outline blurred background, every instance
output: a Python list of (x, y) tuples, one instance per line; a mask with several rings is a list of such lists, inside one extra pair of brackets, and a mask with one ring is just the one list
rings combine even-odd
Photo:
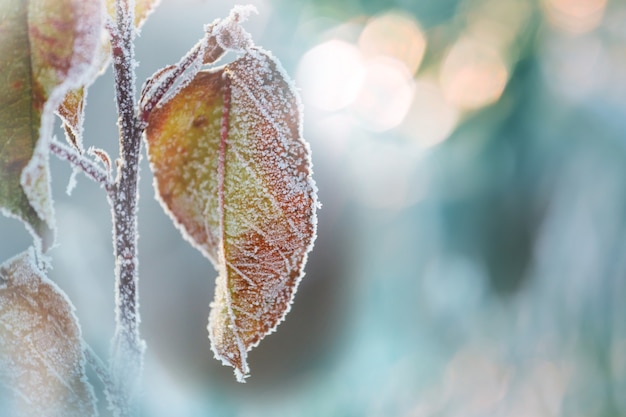
[[(273, 51), (296, 81), (305, 105), (305, 135), (311, 145), (320, 201), (318, 238), (287, 321), (250, 353), (251, 376), (243, 386), (211, 356), (206, 328), (216, 273), (207, 259), (185, 242), (155, 200), (147, 161), (143, 159), (140, 210), (140, 280), (142, 335), (148, 345), (144, 383), (144, 416), (287, 417), (458, 417), (626, 416), (626, 0), (261, 0), (252, 2), (260, 12), (245, 24), (258, 44)], [(85, 339), (105, 358), (113, 331), (113, 268), (109, 211), (103, 191), (82, 176), (71, 198), (64, 193), (71, 169), (51, 158), (59, 234), (51, 275), (74, 301)], [(157, 69), (175, 62), (202, 36), (202, 25), (227, 15), (234, 1), (164, 0), (144, 26), (136, 47), (140, 83)], [(116, 153), (117, 131), (110, 69), (89, 91), (84, 142)], [(0, 260), (24, 251), (31, 240), (19, 222), (1, 218)]]

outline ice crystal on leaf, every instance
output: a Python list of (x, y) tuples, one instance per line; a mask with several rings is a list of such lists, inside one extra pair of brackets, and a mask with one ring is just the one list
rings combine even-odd
[(317, 200), (308, 147), (302, 136), (302, 112), (300, 100), (292, 83), (277, 60), (268, 52), (253, 46), (248, 36), (241, 36), (242, 30), (232, 30), (231, 24), (245, 15), (233, 13), (229, 24), (215, 26), (217, 33), (228, 32), (230, 41), (221, 46), (246, 50), (237, 60), (217, 70), (199, 72), (191, 82), (169, 101), (151, 112), (146, 133), (149, 157), (154, 175), (157, 197), (187, 239), (213, 262), (219, 274), (208, 326), (213, 352), (223, 363), (234, 367), (237, 379), (242, 382), (248, 373), (247, 352), (283, 320), (290, 307), (315, 236)]
[(240, 25), (246, 21), (251, 13), (258, 13), (257, 9), (251, 5), (245, 6), (235, 6), (227, 18), (218, 20), (205, 28), (209, 36), (214, 36), (218, 45), (225, 50), (240, 52), (248, 49), (253, 46), (252, 36)]
[(84, 115), (84, 109), (86, 97), (86, 88), (81, 87), (70, 91), (66, 95), (63, 101), (56, 111), (58, 116), (64, 121), (63, 125), (68, 143), (74, 147), (81, 155), (84, 151), (82, 137), (83, 133)]
[(96, 415), (94, 390), (86, 380), (80, 330), (72, 306), (66, 296), (55, 284), (48, 280), (35, 263), (35, 250), (31, 249), (0, 266), (0, 382), (15, 393), (13, 401), (2, 405), (3, 411), (12, 416), (85, 417)]

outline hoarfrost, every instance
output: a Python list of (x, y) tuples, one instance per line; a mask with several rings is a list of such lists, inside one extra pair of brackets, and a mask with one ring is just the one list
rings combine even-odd
[(96, 416), (94, 392), (85, 375), (85, 359), (82, 351), (81, 336), (74, 310), (66, 296), (53, 282), (49, 281), (38, 267), (35, 250), (31, 248), (0, 266), (0, 363), (0, 382), (15, 393), (12, 403), (4, 406), (13, 415), (44, 415), (48, 417), (75, 416)]
[(256, 7), (249, 5), (242, 6), (238, 5), (233, 8), (226, 19), (216, 21), (212, 24), (207, 26), (206, 30), (216, 38), (218, 45), (225, 50), (229, 50), (239, 52), (246, 50), (254, 45), (251, 35), (242, 28), (240, 24), (246, 21), (251, 13), (258, 13)]
[(72, 146), (80, 153), (84, 153), (83, 139), (84, 121), (84, 109), (86, 102), (87, 88), (80, 88), (69, 91), (61, 104), (57, 109), (56, 113), (62, 120), (67, 142)]
[(80, 171), (78, 168), (73, 168), (69, 178), (68, 183), (66, 187), (66, 194), (70, 197), (77, 184), (77, 176)]
[[(316, 229), (317, 190), (313, 180), (309, 148), (302, 136), (302, 105), (293, 84), (277, 61), (270, 53), (246, 43), (238, 45), (246, 50), (242, 57), (218, 70), (201, 72), (176, 96), (151, 114), (146, 135), (151, 166), (154, 173), (158, 199), (187, 239), (213, 262), (219, 274), (208, 327), (213, 352), (223, 363), (234, 367), (237, 379), (242, 383), (248, 374), (247, 353), (266, 335), (274, 331), (289, 310), (315, 237)], [(215, 24), (217, 32), (232, 33), (236, 22), (242, 19), (243, 12), (232, 13), (225, 25)]]

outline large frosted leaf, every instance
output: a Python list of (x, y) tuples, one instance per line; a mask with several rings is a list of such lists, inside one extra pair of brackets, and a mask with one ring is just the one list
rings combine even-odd
[(0, 0), (0, 116), (0, 211), (23, 220), (36, 237), (43, 240), (43, 249), (47, 248), (52, 239), (54, 223), (48, 175), (48, 146), (51, 135), (54, 111), (61, 102), (68, 89), (80, 85), (91, 67), (100, 35), (99, 29), (102, 25), (102, 3), (98, 0)]
[(95, 415), (95, 398), (92, 388), (86, 380), (80, 332), (72, 307), (67, 298), (57, 286), (46, 278), (44, 274), (36, 265), (32, 249), (0, 265), (0, 382), (15, 394), (10, 404), (2, 404), (2, 412), (12, 416), (83, 417)]
[(152, 112), (146, 133), (150, 163), (155, 176), (157, 193), (163, 205), (185, 237), (212, 261), (219, 273), (209, 321), (209, 334), (215, 356), (234, 368), (238, 379), (242, 381), (249, 371), (246, 359), (247, 352), (282, 321), (290, 306), (315, 236), (317, 204), (308, 147), (302, 137), (300, 101), (279, 63), (267, 52), (251, 47), (243, 56), (220, 70), (199, 72), (193, 80), (172, 99)]

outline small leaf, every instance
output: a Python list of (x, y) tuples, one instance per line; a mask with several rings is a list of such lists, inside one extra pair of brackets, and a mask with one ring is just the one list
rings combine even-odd
[(0, 381), (15, 394), (12, 404), (3, 404), (2, 409), (12, 416), (83, 417), (96, 415), (94, 391), (86, 379), (80, 330), (71, 305), (64, 293), (53, 283), (48, 280), (36, 264), (35, 252), (32, 248), (0, 266)]
[[(149, 16), (159, 4), (161, 0), (135, 0), (134, 21), (135, 28), (140, 29), (143, 25)], [(107, 11), (110, 17), (115, 20), (115, 0), (106, 0), (106, 5)]]
[(150, 162), (156, 179), (157, 195), (165, 209), (188, 240), (212, 261), (219, 273), (209, 321), (209, 334), (215, 356), (234, 368), (238, 380), (243, 381), (248, 372), (247, 352), (282, 321), (289, 309), (315, 236), (317, 199), (313, 180), (308, 146), (302, 137), (302, 114), (300, 101), (290, 81), (275, 58), (264, 50), (249, 48), (242, 57), (216, 71), (202, 71), (172, 99), (151, 113), (146, 132)]
[(134, 23), (136, 28), (141, 28), (149, 16), (159, 4), (161, 0), (135, 0), (135, 19)]
[(23, 220), (36, 239), (36, 244), (46, 250), (53, 240), (54, 219), (49, 181), (48, 162), (48, 147), (52, 132), (53, 114), (68, 89), (80, 85), (85, 75), (91, 71), (91, 66), (100, 34), (98, 30), (102, 23), (101, 2), (97, 0), (0, 0), (0, 72), (3, 76), (0, 82), (0, 211), (8, 215)]
[(67, 93), (63, 101), (57, 110), (57, 114), (63, 121), (63, 125), (68, 143), (74, 147), (81, 155), (84, 151), (82, 139), (84, 119), (84, 109), (86, 98), (87, 89), (83, 87), (71, 90)]

